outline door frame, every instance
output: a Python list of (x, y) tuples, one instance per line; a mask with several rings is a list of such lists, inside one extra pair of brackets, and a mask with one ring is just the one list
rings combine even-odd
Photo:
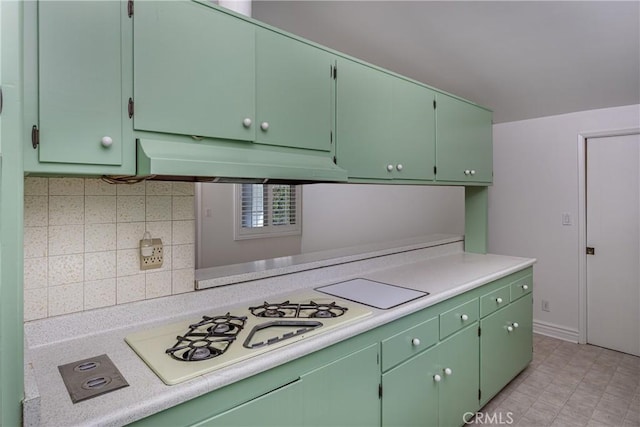
[(578, 280), (579, 286), (579, 333), (578, 342), (581, 344), (587, 344), (587, 273), (586, 236), (587, 232), (586, 215), (586, 158), (587, 152), (586, 147), (587, 139), (609, 137), (622, 136), (640, 134), (640, 128), (625, 128), (602, 131), (588, 132), (580, 132), (577, 137), (578, 161), (578, 198), (579, 250)]

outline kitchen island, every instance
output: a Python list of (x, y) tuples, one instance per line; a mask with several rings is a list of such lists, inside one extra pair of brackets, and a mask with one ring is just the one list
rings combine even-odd
[[(514, 336), (531, 327), (531, 267), (536, 260), (501, 255), (464, 253), (462, 237), (438, 236), (427, 240), (421, 248), (399, 246), (396, 253), (343, 263), (184, 294), (29, 322), (24, 325), (27, 344), (25, 365), (27, 390), (24, 408), (24, 425), (93, 425), (116, 426), (141, 420), (152, 425), (173, 425), (174, 415), (186, 425), (224, 413), (237, 406), (269, 394), (274, 383), (285, 398), (307, 395), (296, 392), (295, 385), (301, 375), (311, 385), (312, 376), (305, 376), (319, 363), (328, 362), (356, 348), (363, 349), (362, 356), (374, 355), (377, 366), (376, 377), (368, 379), (381, 387), (375, 391), (375, 401), (382, 400), (381, 422), (397, 409), (391, 392), (381, 396), (383, 387), (393, 390), (393, 378), (409, 365), (438, 351), (442, 356), (455, 337), (472, 336), (481, 345), (468, 349), (480, 366), (476, 370), (491, 370), (490, 360), (495, 359), (502, 363), (500, 354), (486, 353), (500, 338), (485, 334), (490, 341), (483, 347), (479, 335), (481, 325), (495, 323), (500, 331)], [(268, 299), (280, 300), (293, 293), (343, 281), (355, 278), (363, 278), (426, 292), (430, 295), (384, 310), (367, 307), (371, 314), (356, 321), (299, 340), (172, 386), (165, 385), (124, 340), (127, 335), (165, 324), (196, 319), (215, 313), (223, 313)], [(57, 366), (107, 353), (130, 386), (76, 404), (72, 404)], [(496, 384), (481, 375), (477, 382), (490, 388), (475, 400), (474, 412), (510, 379), (502, 378)], [(524, 353), (512, 370), (520, 372), (530, 360), (531, 346), (526, 339), (517, 346)], [(185, 419), (181, 408), (187, 402), (196, 408), (201, 401), (210, 414), (194, 414), (191, 420)], [(414, 348), (403, 350), (405, 331), (426, 334), (423, 343), (413, 341)], [(509, 319), (524, 310), (526, 319), (518, 324)], [(202, 400), (234, 388), (231, 392), (206, 402)], [(444, 386), (436, 402), (447, 402)], [(470, 308), (469, 314), (459, 315), (458, 307)], [(447, 350), (465, 354), (464, 347)], [(164, 411), (161, 417), (144, 419)], [(411, 330), (420, 324), (427, 329)], [(316, 410), (322, 410), (322, 403), (316, 403)], [(251, 382), (259, 387), (251, 390)], [(449, 421), (440, 417), (442, 425)]]

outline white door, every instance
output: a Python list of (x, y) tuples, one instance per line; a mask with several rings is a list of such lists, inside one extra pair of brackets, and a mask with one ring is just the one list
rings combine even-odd
[(594, 138), (587, 139), (586, 177), (587, 247), (594, 247), (594, 255), (587, 255), (587, 342), (596, 345), (640, 356), (640, 166), (640, 134), (623, 136)]

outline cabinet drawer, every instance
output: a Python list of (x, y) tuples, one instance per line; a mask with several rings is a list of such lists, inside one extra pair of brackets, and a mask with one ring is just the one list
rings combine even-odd
[(527, 276), (522, 278), (514, 282), (510, 285), (511, 289), (510, 293), (511, 297), (510, 301), (514, 301), (519, 298), (532, 292), (533, 278), (531, 274)]
[(438, 318), (435, 317), (390, 337), (382, 341), (382, 369), (385, 371), (437, 343), (438, 341)]
[(492, 313), (500, 308), (504, 307), (509, 304), (510, 300), (510, 286), (505, 286), (485, 295), (480, 298), (480, 317), (484, 317)]
[(440, 315), (440, 339), (442, 339), (478, 320), (478, 299), (476, 298), (445, 312)]

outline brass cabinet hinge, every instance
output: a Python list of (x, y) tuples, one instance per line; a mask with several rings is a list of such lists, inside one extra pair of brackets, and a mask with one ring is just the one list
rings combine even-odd
[(130, 119), (133, 117), (134, 113), (134, 102), (132, 98), (129, 98), (128, 103), (128, 115)]
[(437, 166), (434, 165), (433, 170), (434, 175), (437, 175)]
[(2, 87), (0, 87), (0, 114), (2, 113), (3, 107), (3, 96)]
[(595, 255), (595, 248), (593, 247), (586, 247), (586, 254), (589, 255)]
[(434, 98), (433, 103), (433, 108), (436, 109), (436, 101)]
[(332, 76), (335, 81), (337, 78), (337, 66), (333, 66), (332, 69)]
[(382, 384), (379, 384), (378, 391), (379, 398), (382, 398), (383, 394), (383, 389)]
[(32, 145), (33, 149), (36, 149), (39, 145), (40, 141), (39, 136), (39, 130), (37, 126), (38, 125), (33, 125), (31, 135)]
[(481, 400), (481, 389), (479, 389), (478, 392), (478, 400)]
[(478, 327), (478, 336), (481, 336), (481, 329), (482, 328)]
[(134, 7), (133, 0), (128, 0), (127, 7), (127, 11), (129, 19), (130, 18), (133, 16), (134, 11)]

